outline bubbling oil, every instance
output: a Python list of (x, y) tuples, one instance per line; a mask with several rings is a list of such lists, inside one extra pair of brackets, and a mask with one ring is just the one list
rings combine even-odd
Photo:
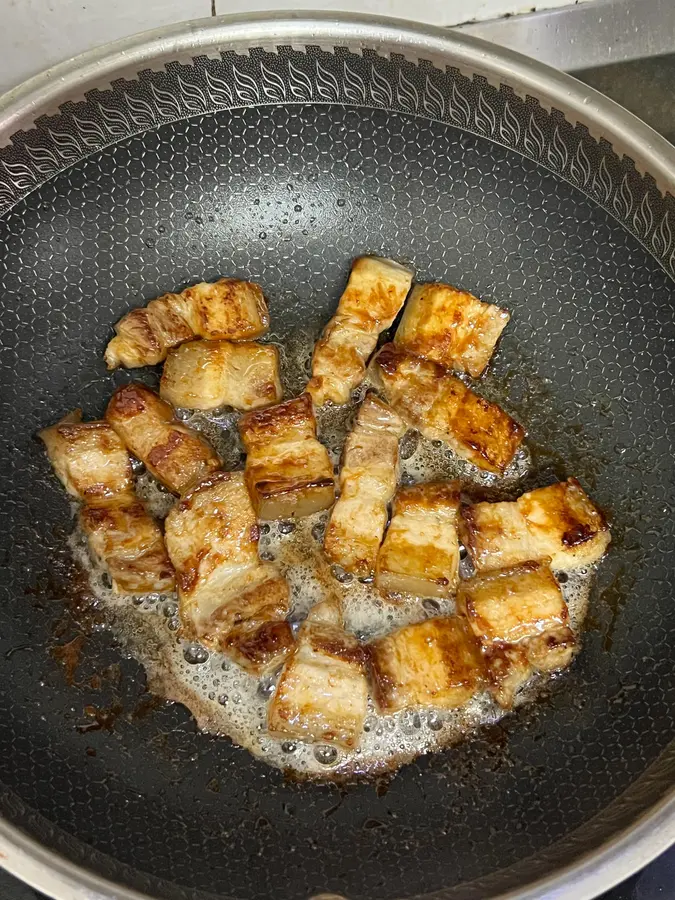
[[(70, 539), (74, 557), (88, 571), (91, 587), (123, 646), (144, 665), (151, 692), (188, 706), (201, 730), (228, 737), (267, 763), (301, 778), (340, 780), (392, 771), (420, 755), (441, 749), (467, 737), (477, 727), (496, 723), (505, 713), (486, 692), (477, 695), (462, 709), (420, 708), (382, 716), (371, 701), (357, 750), (348, 751), (329, 745), (275, 739), (266, 732), (267, 710), (279, 673), (259, 679), (245, 672), (223, 655), (180, 638), (176, 595), (154, 594), (131, 598), (114, 595), (102, 567), (90, 557), (85, 536), (77, 528)], [(295, 631), (314, 604), (333, 595), (342, 601), (346, 629), (365, 642), (408, 624), (456, 612), (454, 600), (425, 600), (402, 596), (397, 603), (386, 602), (373, 586), (330, 566), (322, 551), (323, 534), (329, 513), (325, 511), (293, 522), (263, 522), (259, 547), (262, 558), (274, 561), (289, 581), (291, 600), (289, 620)], [(514, 496), (520, 482), (530, 472), (531, 458), (524, 448), (502, 477), (486, 473), (453, 454), (446, 446), (409, 431), (401, 445), (401, 482), (405, 484), (444, 478), (459, 478), (468, 493), (479, 491), (485, 496)], [(181, 410), (179, 418), (209, 437), (228, 470), (244, 465), (237, 429), (238, 415), (228, 408), (206, 412)], [(320, 436), (336, 465), (357, 407), (368, 388), (367, 382), (354, 393), (350, 405), (323, 409), (318, 414)], [(574, 631), (579, 632), (584, 622), (593, 572), (592, 568), (558, 574)], [(296, 395), (306, 380), (311, 347), (309, 341), (299, 341), (281, 348), (282, 381), (288, 396)], [(163, 519), (175, 500), (141, 466), (136, 471), (137, 492), (152, 514)], [(536, 676), (517, 695), (516, 706), (531, 702), (539, 696), (550, 677)]]

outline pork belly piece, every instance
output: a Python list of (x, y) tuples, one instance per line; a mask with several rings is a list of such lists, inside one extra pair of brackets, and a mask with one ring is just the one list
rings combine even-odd
[(443, 440), (461, 457), (489, 472), (502, 473), (513, 459), (525, 436), (525, 430), (497, 405), (475, 394), (464, 383), (435, 362), (417, 357), (388, 343), (375, 357), (372, 368), (373, 374), (386, 399), (409, 425), (418, 429), (426, 438)]
[(462, 707), (485, 683), (485, 667), (479, 644), (462, 617), (453, 616), (427, 620), (420, 623), (406, 626), (371, 643), (367, 647), (374, 697), (379, 708), (384, 713), (393, 713), (408, 707), (429, 706), (444, 708)]
[(220, 461), (212, 448), (198, 433), (175, 420), (172, 407), (151, 390), (141, 384), (133, 383), (118, 388), (109, 402), (105, 418), (133, 454), (144, 462), (150, 473), (175, 494), (181, 494), (194, 482), (220, 467)]
[(116, 336), (109, 341), (104, 354), (106, 365), (111, 370), (121, 366), (131, 368), (157, 364), (165, 359), (168, 349), (194, 337), (194, 333), (187, 320), (188, 308), (180, 294), (168, 293), (149, 302), (146, 307), (131, 309), (115, 326)]
[(449, 369), (465, 372), (474, 377), (479, 377), (486, 367), (494, 351), (495, 346), (511, 315), (507, 311), (491, 304), (482, 302), (472, 295), (445, 284), (431, 283), (415, 286), (405, 306), (403, 316), (394, 339), (396, 345), (414, 354), (434, 361)]
[(363, 380), (368, 359), (375, 349), (379, 334), (390, 327), (403, 304), (411, 286), (413, 272), (391, 260), (374, 257), (361, 257), (354, 260), (347, 286), (339, 302), (336, 313), (326, 327), (315, 347), (312, 365), (312, 377), (307, 387), (315, 405), (320, 406), (329, 401), (336, 404), (348, 403), (351, 392)]
[(260, 561), (258, 555), (259, 528), (242, 472), (218, 472), (201, 480), (178, 501), (167, 517), (165, 525), (167, 550), (175, 567), (182, 624), (186, 635), (227, 654), (248, 671), (260, 674), (278, 666), (294, 644), (291, 630), (285, 618), (289, 609), (289, 596), (287, 583), (274, 566)]
[(509, 567), (538, 557), (538, 553), (524, 519), (516, 502), (483, 502), (462, 508), (459, 523), (459, 534), (477, 572)]
[(164, 367), (160, 385), (160, 396), (175, 407), (207, 410), (226, 405), (246, 411), (278, 403), (282, 396), (277, 347), (255, 342), (191, 341), (169, 351)]
[(523, 494), (517, 501), (518, 508), (524, 518), (531, 538), (537, 550), (537, 558), (548, 556), (554, 569), (573, 569), (591, 565), (603, 556), (612, 540), (605, 516), (588, 496), (576, 479), (571, 478), (566, 481)]
[(295, 650), (286, 662), (268, 711), (268, 731), (273, 736), (311, 742), (323, 741), (338, 744), (348, 749), (358, 746), (367, 710), (367, 684), (363, 649), (356, 638), (344, 632), (341, 611), (337, 601), (327, 600), (316, 605), (310, 612), (299, 633)]
[(259, 565), (258, 549), (259, 531), (254, 512), (240, 472), (219, 472), (207, 476), (184, 495), (170, 511), (165, 521), (165, 531), (168, 551), (176, 569), (181, 611), (185, 619), (195, 625), (200, 633), (204, 624), (210, 621), (214, 611), (220, 607), (223, 594), (228, 592), (232, 581), (248, 583), (250, 573)]
[(113, 429), (104, 421), (82, 422), (81, 410), (77, 409), (53, 425), (42, 430), (39, 435), (45, 445), (49, 459), (58, 477), (71, 496), (90, 505), (103, 505), (120, 496), (133, 496), (134, 485), (131, 463), (126, 447)]
[(510, 566), (530, 560), (549, 558), (554, 569), (576, 569), (592, 564), (603, 556), (611, 540), (610, 530), (602, 513), (594, 504), (576, 479), (569, 480), (523, 494), (516, 502), (480, 503), (463, 508), (460, 523), (460, 536), (478, 572)]
[(306, 516), (333, 505), (335, 492), (333, 469), (327, 450), (317, 439), (316, 423), (311, 399), (306, 392), (297, 398), (266, 409), (248, 413), (241, 418), (239, 425), (241, 437), (247, 454), (245, 472), (248, 489), (259, 518), (266, 520)]
[(131, 310), (115, 326), (116, 335), (109, 343), (105, 352), (105, 360), (110, 370), (123, 365), (128, 368), (157, 364), (165, 359), (169, 349), (197, 337), (213, 340), (248, 340), (257, 338), (266, 332), (269, 326), (269, 314), (261, 288), (257, 284), (232, 278), (225, 278), (213, 283), (199, 283), (177, 294), (168, 293), (150, 302), (147, 306)]
[(447, 598), (454, 594), (459, 578), (459, 552), (457, 521), (460, 501), (459, 482), (452, 481), (424, 483), (400, 488), (395, 497), (391, 521), (377, 559), (375, 584), (384, 595), (408, 593), (418, 596)]
[(92, 552), (102, 561), (112, 580), (114, 591), (121, 594), (173, 591), (175, 586), (174, 571), (168, 557), (161, 530), (157, 522), (149, 515), (140, 501), (130, 497), (101, 506), (85, 506), (80, 513), (80, 524), (87, 537)]
[(355, 424), (345, 443), (339, 481), (341, 493), (332, 511), (324, 539), (324, 550), (330, 561), (362, 578), (374, 574), (377, 555), (384, 533), (388, 516), (387, 507), (395, 492), (398, 476), (398, 443), (406, 429), (399, 416), (373, 394), (369, 393), (359, 408)]
[(221, 613), (228, 626), (224, 630), (218, 622), (219, 614), (214, 614), (212, 620), (216, 626), (216, 631), (206, 638), (207, 643), (218, 647), (244, 669), (255, 674), (261, 675), (278, 668), (294, 646), (292, 631), (286, 617), (289, 611), (289, 590), (287, 582), (274, 567), (260, 562), (249, 587), (240, 593), (234, 593), (226, 609), (221, 606)]
[(559, 586), (547, 561), (526, 562), (514, 567), (492, 571), (461, 583), (457, 597), (457, 611), (466, 617), (473, 632), (481, 643), (488, 670), (491, 691), (500, 705), (507, 708), (512, 705), (516, 691), (536, 670), (550, 671), (563, 668), (571, 661), (575, 647), (575, 636), (570, 628), (568, 611)]
[(131, 462), (124, 444), (112, 428), (104, 421), (82, 422), (81, 411), (77, 410), (39, 433), (55, 471), (70, 495), (85, 503), (80, 515), (80, 524), (88, 540), (90, 549), (110, 575), (114, 591), (120, 594), (171, 591), (174, 587), (174, 573), (166, 552), (162, 533), (158, 525), (135, 496)]

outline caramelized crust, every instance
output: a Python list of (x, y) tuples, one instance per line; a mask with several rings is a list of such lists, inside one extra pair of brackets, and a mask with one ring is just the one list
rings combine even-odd
[(379, 590), (386, 595), (408, 593), (423, 597), (451, 597), (458, 583), (459, 551), (457, 531), (457, 518), (459, 507), (459, 483), (453, 482), (432, 482), (400, 488), (395, 497), (391, 522), (377, 559), (376, 584)]
[(212, 597), (213, 608), (220, 606), (220, 594), (232, 578), (258, 565), (258, 548), (259, 530), (249, 496), (244, 486), (242, 473), (217, 472), (200, 481), (180, 499), (169, 513), (165, 523), (167, 547), (177, 571), (177, 581), (184, 613), (194, 604), (199, 618), (211, 616), (211, 609), (204, 604), (206, 596)]
[(98, 421), (83, 423), (80, 410), (75, 410), (54, 425), (42, 430), (39, 435), (46, 447), (48, 456), (55, 472), (70, 495), (92, 506), (108, 504), (111, 500), (125, 495), (132, 498), (134, 488), (131, 464), (127, 450), (120, 438), (106, 422)]
[(282, 394), (279, 367), (279, 357), (276, 347), (255, 342), (203, 341), (190, 341), (169, 352), (164, 367), (160, 385), (160, 396), (175, 407), (194, 409), (211, 409), (225, 405), (241, 410), (251, 410), (280, 402)]
[(558, 584), (547, 562), (526, 562), (519, 566), (498, 570), (462, 582), (458, 595), (458, 608), (469, 620), (476, 636), (485, 644), (517, 643), (521, 640), (537, 636), (550, 628), (568, 624), (568, 611)]
[(592, 564), (603, 556), (611, 540), (609, 528), (600, 509), (595, 506), (576, 479), (569, 480), (525, 493), (516, 502), (482, 503), (463, 508), (460, 526), (460, 535), (478, 572), (514, 565), (528, 560), (549, 558), (554, 569), (573, 569)]
[(307, 387), (315, 405), (320, 406), (328, 402), (343, 404), (349, 401), (351, 392), (364, 378), (367, 360), (375, 349), (379, 334), (390, 326), (401, 308), (410, 289), (413, 272), (390, 260), (373, 257), (360, 257), (354, 261), (347, 286), (339, 302), (336, 313), (326, 327), (314, 350), (311, 379)]
[(107, 423), (98, 421), (86, 423), (81, 422), (81, 411), (77, 410), (39, 433), (54, 469), (69, 494), (84, 503), (80, 516), (80, 524), (88, 540), (90, 550), (111, 575), (113, 590), (118, 593), (139, 593), (171, 591), (174, 587), (174, 574), (165, 549), (162, 533), (158, 525), (136, 498), (130, 459), (126, 448), (116, 433)]
[(131, 368), (156, 364), (164, 360), (168, 349), (194, 337), (194, 333), (182, 313), (187, 313), (180, 295), (168, 293), (152, 301), (146, 307), (133, 309), (122, 318), (115, 326), (116, 336), (108, 343), (104, 356), (108, 369), (113, 369), (120, 366)]
[(464, 615), (483, 648), (493, 693), (500, 704), (507, 708), (511, 706), (517, 690), (535, 670), (549, 671), (565, 667), (571, 661), (575, 647), (575, 637), (569, 626), (568, 610), (557, 582), (547, 561), (531, 561), (512, 568), (496, 570), (461, 583), (457, 597), (457, 611)]
[(255, 673), (263, 673), (277, 668), (295, 645), (290, 625), (286, 619), (289, 609), (289, 593), (287, 581), (271, 566), (261, 563), (258, 568), (259, 580), (248, 590), (238, 596), (234, 595), (228, 605), (226, 621), (221, 623), (217, 614), (212, 617), (213, 630), (205, 638), (206, 642), (216, 646), (246, 670)]
[(179, 294), (168, 293), (152, 301), (145, 307), (131, 310), (115, 326), (116, 336), (109, 343), (105, 352), (105, 360), (110, 370), (122, 365), (129, 368), (156, 364), (164, 360), (170, 348), (197, 337), (213, 340), (245, 340), (257, 338), (266, 332), (269, 326), (269, 314), (261, 288), (255, 283), (226, 278), (212, 284), (203, 282), (186, 289)]
[(605, 553), (611, 540), (608, 524), (601, 510), (593, 503), (576, 479), (571, 478), (566, 481), (523, 494), (517, 501), (518, 508), (523, 516), (539, 557), (550, 556), (554, 568), (576, 568), (594, 563)]
[(460, 380), (436, 363), (417, 357), (388, 343), (376, 356), (373, 363), (373, 373), (387, 400), (409, 425), (416, 428), (427, 438), (443, 440), (461, 457), (481, 468), (494, 473), (502, 473), (512, 460), (525, 435), (524, 429), (497, 405), (475, 394)]
[(501, 502), (495, 503), (483, 502), (470, 506), (463, 507), (459, 521), (459, 530), (460, 538), (472, 560), (475, 570), (479, 572), (509, 567), (537, 557), (537, 552), (517, 503), (513, 502)]
[(472, 295), (445, 284), (431, 283), (415, 286), (406, 304), (403, 316), (394, 340), (397, 346), (414, 354), (434, 361), (449, 369), (465, 372), (474, 377), (480, 376), (488, 364), (498, 340), (510, 317), (508, 312), (494, 305), (482, 302)]
[(368, 645), (371, 678), (375, 699), (380, 710), (385, 713), (392, 713), (408, 707), (423, 706), (454, 708), (464, 705), (482, 686), (485, 680), (485, 668), (478, 643), (469, 630), (464, 620), (459, 617), (436, 618), (407, 626)]
[(246, 483), (258, 516), (262, 519), (273, 519), (305, 516), (330, 506), (334, 501), (334, 483), (333, 468), (326, 449), (316, 438), (316, 424), (311, 399), (306, 393), (300, 397), (266, 409), (246, 414), (239, 423), (241, 437), (247, 453), (246, 468)]
[(205, 644), (228, 654), (247, 670), (260, 673), (279, 664), (293, 644), (290, 628), (285, 620), (289, 607), (288, 585), (274, 566), (260, 562), (257, 550), (259, 531), (254, 511), (241, 472), (217, 472), (200, 481), (178, 501), (166, 519), (166, 539), (168, 552), (176, 569), (181, 618), (185, 633)]
[(340, 495), (333, 509), (326, 531), (324, 549), (329, 560), (360, 577), (368, 577), (374, 573), (377, 555), (387, 522), (387, 507), (396, 489), (398, 470), (398, 443), (406, 428), (397, 414), (369, 392), (360, 407), (355, 424), (345, 443), (340, 479)]
[(258, 284), (231, 278), (224, 278), (214, 283), (201, 282), (183, 291), (182, 295), (189, 311), (189, 323), (194, 335), (209, 340), (251, 340), (259, 337), (269, 329), (269, 314), (262, 290)]
[(220, 467), (220, 461), (208, 443), (193, 430), (175, 421), (172, 407), (151, 390), (143, 385), (132, 383), (117, 389), (110, 401), (106, 413), (106, 420), (134, 455), (143, 461), (150, 472), (172, 492), (178, 494), (182, 493), (194, 482)]
[(314, 607), (301, 627), (295, 650), (286, 663), (268, 710), (268, 729), (271, 736), (308, 741), (321, 741), (339, 744), (349, 749), (358, 746), (367, 710), (367, 686), (363, 648), (353, 636), (344, 632), (340, 609), (334, 601), (326, 600)]
[(113, 583), (113, 590), (119, 594), (173, 591), (175, 585), (173, 568), (167, 554), (162, 533), (156, 521), (148, 514), (140, 501), (130, 497), (102, 506), (85, 506), (80, 515), (80, 524), (88, 539), (91, 550), (105, 565)]

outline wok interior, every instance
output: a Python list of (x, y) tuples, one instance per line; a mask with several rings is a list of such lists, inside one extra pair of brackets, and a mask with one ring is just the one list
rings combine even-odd
[[(675, 336), (673, 284), (643, 248), (617, 221), (565, 182), (517, 154), (455, 128), (400, 114), (330, 105), (239, 109), (164, 126), (94, 155), (34, 192), (0, 221), (2, 507), (3, 560), (0, 659), (4, 713), (0, 757), (6, 814), (44, 843), (104, 874), (159, 896), (301, 897), (328, 890), (351, 898), (411, 896), (445, 889), (449, 896), (473, 896), (469, 884), (541, 852), (602, 811), (667, 748), (675, 731), (675, 671), (672, 658), (673, 453), (675, 386), (667, 345)], [(225, 740), (199, 735), (185, 709), (157, 704), (145, 693), (142, 669), (117, 649), (111, 635), (94, 630), (83, 638), (68, 609), (86, 598), (86, 586), (69, 565), (70, 510), (33, 434), (79, 405), (88, 418), (101, 414), (113, 386), (131, 378), (128, 373), (107, 374), (101, 354), (114, 322), (134, 304), (201, 279), (240, 274), (262, 283), (269, 299), (274, 339), (302, 353), (332, 313), (353, 257), (368, 252), (414, 263), (418, 280), (445, 280), (508, 308), (513, 315), (484, 388), (528, 427), (536, 468), (523, 490), (575, 474), (610, 516), (614, 542), (595, 589), (582, 653), (545, 702), (466, 744), (406, 767), (391, 783), (340, 788), (292, 784)]]

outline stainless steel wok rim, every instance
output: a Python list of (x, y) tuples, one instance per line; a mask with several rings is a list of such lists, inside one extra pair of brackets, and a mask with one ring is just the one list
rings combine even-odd
[(15, 132), (29, 129), (40, 116), (56, 111), (63, 102), (77, 98), (93, 87), (107, 86), (130, 72), (135, 75), (144, 68), (161, 68), (166, 61), (218, 53), (222, 48), (296, 46), (361, 47), (398, 53), (416, 62), (420, 59), (441, 58), (462, 71), (483, 75), (493, 84), (507, 84), (518, 94), (535, 97), (545, 108), (556, 107), (571, 121), (585, 125), (594, 137), (607, 139), (618, 155), (629, 154), (641, 173), (649, 173), (663, 193), (675, 191), (675, 148), (649, 126), (610, 99), (573, 78), (535, 60), (477, 38), (436, 27), (367, 15), (283, 12), (228, 16), (186, 22), (153, 30), (96, 48), (41, 73), (0, 97), (0, 147), (7, 145)]
[[(544, 108), (560, 110), (569, 122), (585, 126), (592, 137), (609, 142), (617, 156), (629, 156), (639, 173), (649, 175), (662, 195), (675, 195), (675, 148), (645, 124), (612, 101), (573, 79), (536, 61), (472, 37), (412, 23), (367, 16), (287, 13), (225, 17), (189, 22), (148, 32), (102, 47), (65, 62), (37, 76), (0, 98), (0, 147), (7, 147), (16, 133), (29, 131), (42, 116), (54, 114), (67, 101), (81, 98), (92, 88), (106, 89), (118, 78), (134, 78), (143, 69), (161, 69), (166, 62), (217, 54), (224, 48), (244, 51), (250, 47), (305, 46), (367, 48), (383, 53), (397, 53), (412, 61), (432, 60), (487, 79), (490, 84), (508, 86), (520, 97), (534, 97)], [(675, 788), (600, 846), (527, 887), (491, 896), (503, 900), (534, 900), (554, 894), (560, 900), (588, 900), (634, 873), (675, 842)], [(149, 895), (115, 884), (47, 849), (6, 819), (0, 819), (0, 860), (6, 869), (57, 900), (145, 900)]]
[[(633, 824), (599, 848), (580, 857), (575, 862), (524, 888), (499, 894), (482, 895), (482, 900), (544, 900), (553, 896), (560, 900), (591, 900), (634, 874), (671, 846), (675, 840), (675, 790)], [(0, 859), (4, 868), (36, 889), (58, 900), (158, 900), (157, 897), (111, 882), (47, 849), (34, 839), (4, 819), (0, 819)]]

